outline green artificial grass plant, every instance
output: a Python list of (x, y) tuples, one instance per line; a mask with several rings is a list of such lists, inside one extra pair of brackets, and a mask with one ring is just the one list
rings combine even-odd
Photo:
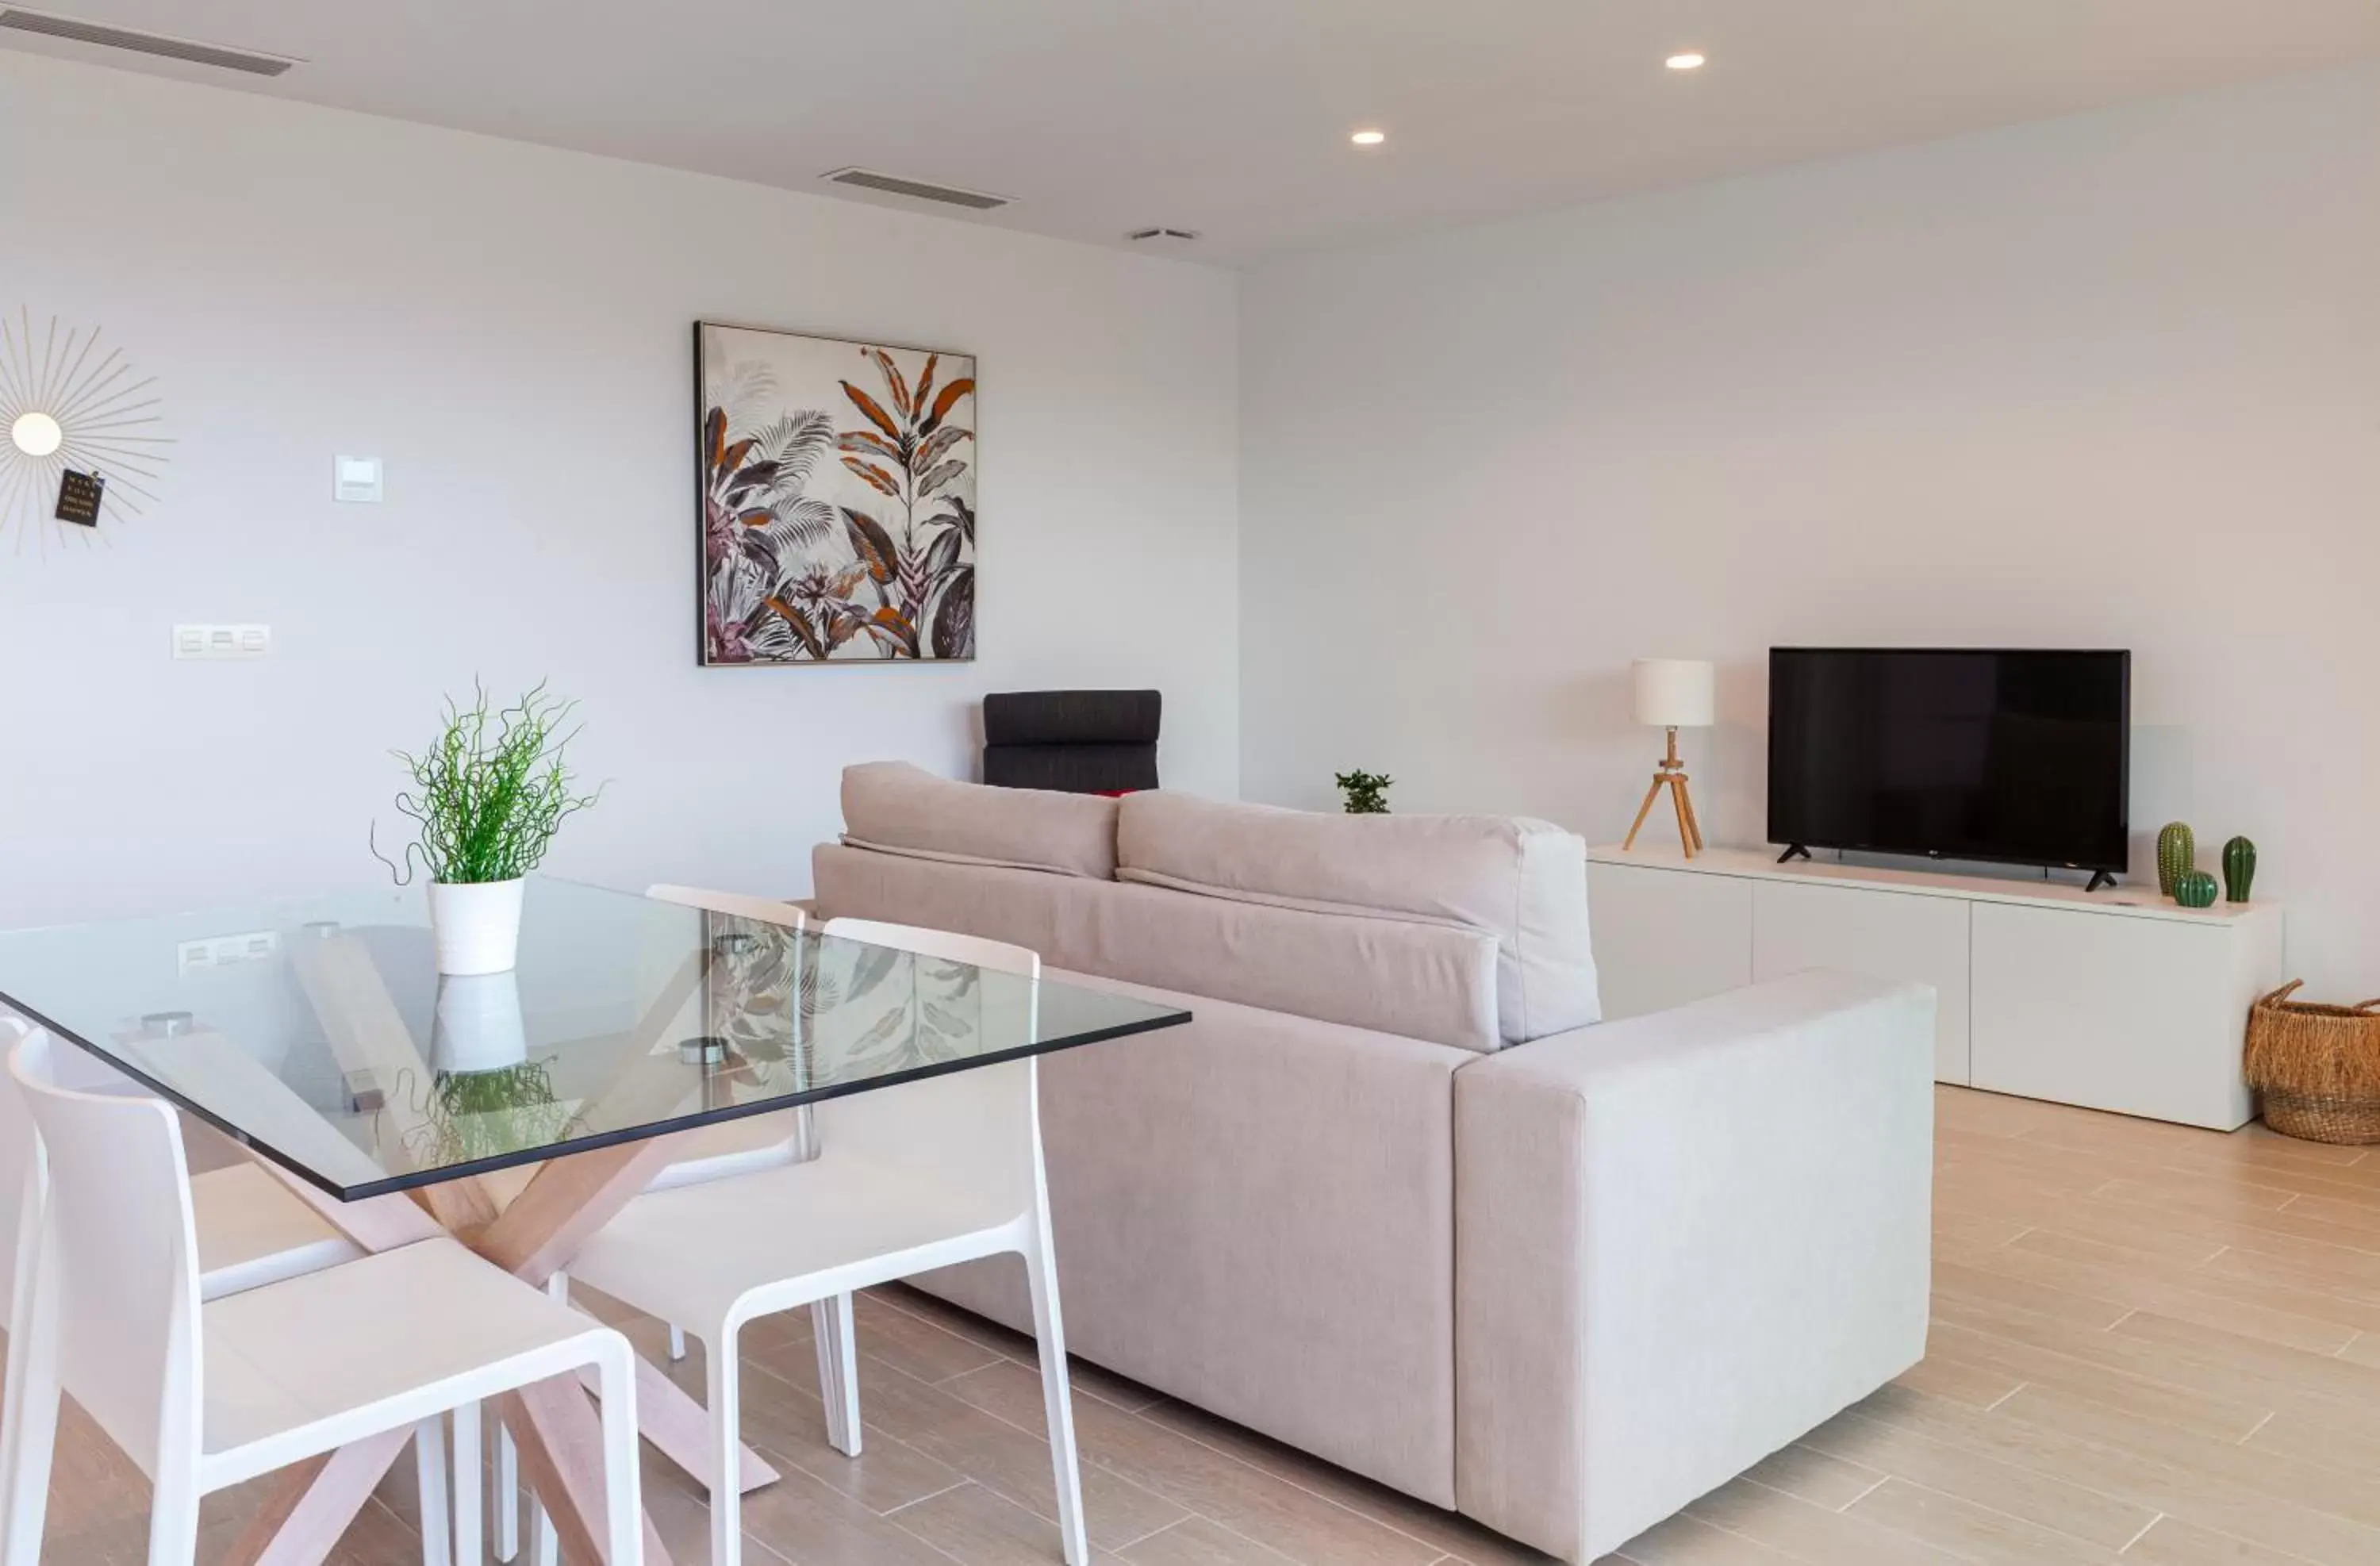
[(563, 753), (577, 730), (563, 731), (576, 704), (548, 696), (543, 681), (509, 706), (494, 710), (485, 689), (475, 681), (473, 704), (466, 709), (450, 696), (445, 704), (443, 730), (431, 747), (420, 753), (394, 752), (412, 776), (413, 787), (395, 795), (396, 808), (418, 823), (418, 835), (395, 860), (370, 846), (400, 884), (409, 883), (417, 868), (443, 885), (515, 880), (537, 868), (564, 819), (594, 804), (601, 794), (577, 795)]

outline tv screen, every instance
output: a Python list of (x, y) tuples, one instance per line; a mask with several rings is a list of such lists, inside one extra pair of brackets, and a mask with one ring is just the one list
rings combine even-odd
[(1775, 844), (2111, 871), (2125, 869), (2128, 853), (2129, 652), (2094, 650), (1876, 649), (1777, 648), (1770, 652), (1768, 836)]

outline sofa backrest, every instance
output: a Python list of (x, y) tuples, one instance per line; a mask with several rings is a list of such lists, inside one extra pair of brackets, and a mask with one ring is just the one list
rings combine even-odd
[[(1010, 870), (1092, 888), (1127, 886), (1135, 897), (1081, 896), (1026, 882), (998, 883), (1038, 926), (1023, 933), (997, 909), (974, 903), (985, 883), (904, 876), (905, 890), (952, 901), (992, 924), (947, 927), (1034, 946), (1050, 965), (1475, 1049), (1524, 1041), (1598, 1021), (1599, 1006), (1588, 930), (1584, 840), (1548, 823), (1513, 818), (1323, 815), (1152, 792), (1116, 799), (952, 783), (903, 762), (851, 766), (842, 779), (846, 848), (967, 871)], [(839, 906), (820, 875), (819, 899), (826, 912), (931, 923), (925, 911)], [(1469, 974), (1483, 939), (1492, 954), (1483, 979)]]
[(1189, 895), (1154, 887), (844, 844), (824, 844), (813, 850), (814, 892), (821, 914), (922, 924), (1031, 947), (1055, 967), (1483, 1052), (1498, 1048), (1496, 941), (1491, 935), (1451, 924), (1321, 913), (1230, 899)]
[(1122, 880), (1261, 905), (1345, 917), (1425, 922), (1488, 932), (1498, 941), (1498, 1028), (1504, 1042), (1521, 1042), (1595, 1023), (1600, 1016), (1597, 977), (1590, 948), (1584, 840), (1549, 823), (1519, 818), (1317, 814), (1157, 792), (1128, 796), (1119, 803), (1116, 876)]
[(1028, 789), (995, 788), (941, 779), (905, 761), (857, 764), (844, 770), (841, 793), (847, 844), (965, 864), (1001, 866), (1107, 880), (1114, 875), (1117, 801), (1102, 796)]

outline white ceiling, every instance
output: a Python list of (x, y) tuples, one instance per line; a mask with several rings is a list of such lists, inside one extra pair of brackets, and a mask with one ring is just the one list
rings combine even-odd
[[(302, 58), (308, 63), (272, 81), (2, 33), (8, 46), (827, 194), (820, 175), (851, 164), (1015, 197), (1015, 207), (972, 220), (1106, 244), (1151, 224), (1198, 229), (1205, 237), (1177, 252), (1228, 262), (1515, 213), (2380, 54), (2380, 0), (35, 0), (31, 8)], [(1663, 69), (1664, 56), (1691, 47), (1711, 61), (1692, 76)], [(1346, 140), (1361, 125), (1386, 128), (1386, 147), (1357, 152)]]

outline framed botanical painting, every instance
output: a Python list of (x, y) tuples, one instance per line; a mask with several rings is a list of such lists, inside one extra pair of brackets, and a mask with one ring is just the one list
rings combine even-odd
[(710, 323), (696, 325), (700, 534), (700, 660), (707, 667), (969, 660), (976, 655), (976, 381), (973, 357)]

